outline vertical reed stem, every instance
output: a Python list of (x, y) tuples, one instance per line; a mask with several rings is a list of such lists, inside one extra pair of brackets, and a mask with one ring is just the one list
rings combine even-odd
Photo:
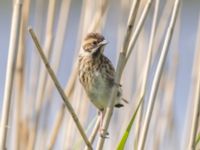
[(22, 127), (22, 122), (23, 108), (24, 110), (23, 103), (24, 86), (25, 74), (25, 53), (25, 38), (26, 28), (29, 16), (30, 0), (26, 0), (24, 3), (23, 9), (22, 12), (22, 16), (20, 28), (19, 47), (17, 58), (16, 69), (16, 75), (15, 80), (16, 88), (15, 88), (17, 95), (15, 102), (15, 107), (16, 123), (16, 127), (15, 144), (15, 148), (18, 150), (20, 149), (20, 146), (22, 142), (20, 139)]
[(167, 55), (168, 49), (171, 39), (174, 27), (176, 21), (177, 13), (178, 15), (179, 2), (180, 4), (179, 0), (176, 0), (174, 6), (171, 19), (170, 22), (165, 39), (160, 58), (159, 59), (158, 64), (156, 70), (155, 76), (154, 77), (150, 94), (149, 102), (146, 115), (145, 117), (144, 124), (142, 128), (141, 135), (139, 142), (138, 148), (139, 150), (143, 150), (144, 148), (147, 136), (147, 132), (149, 127), (150, 122), (153, 110), (156, 96), (160, 80), (162, 74), (163, 68)]
[(137, 143), (139, 138), (141, 126), (141, 124), (143, 113), (144, 99), (146, 92), (146, 88), (148, 76), (151, 64), (152, 55), (154, 39), (155, 39), (155, 35), (157, 20), (158, 16), (159, 0), (156, 0), (155, 3), (155, 8), (153, 17), (153, 21), (152, 25), (150, 38), (148, 50), (147, 54), (147, 58), (145, 64), (143, 77), (143, 81), (142, 82), (140, 95), (139, 102), (140, 100), (142, 101), (141, 108), (139, 110), (139, 117), (136, 133), (136, 142), (135, 142), (137, 146)]
[(22, 10), (22, 6), (23, 0), (17, 0), (15, 3), (12, 17), (12, 21), (10, 39), (9, 49), (7, 63), (6, 77), (5, 84), (4, 95), (3, 104), (1, 125), (0, 140), (0, 149), (6, 149), (6, 141), (8, 129), (9, 114), (10, 110), (11, 102), (12, 90), (14, 75), (15, 68), (17, 55), (18, 51), (19, 36), (20, 30), (21, 14)]

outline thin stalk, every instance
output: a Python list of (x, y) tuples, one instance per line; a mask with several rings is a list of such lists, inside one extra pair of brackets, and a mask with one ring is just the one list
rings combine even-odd
[(167, 30), (167, 33), (165, 38), (164, 43), (158, 63), (155, 74), (153, 81), (151, 90), (150, 94), (149, 103), (147, 108), (147, 112), (145, 118), (141, 133), (141, 137), (140, 137), (138, 149), (141, 150), (143, 150), (145, 145), (147, 134), (147, 133), (149, 126), (153, 110), (155, 102), (156, 96), (162, 73), (164, 64), (166, 59), (167, 54), (169, 45), (170, 43), (173, 31), (176, 20), (177, 15), (178, 13), (180, 1), (178, 0), (176, 0), (174, 4), (172, 15), (169, 26)]
[[(171, 132), (169, 131), (173, 131), (173, 128), (172, 128), (174, 124), (173, 115), (174, 112), (173, 107), (173, 98), (175, 91), (175, 85), (177, 72), (178, 62), (178, 55), (176, 54), (174, 54), (173, 58), (171, 59), (175, 61), (171, 64), (171, 71), (170, 69), (168, 74), (166, 71), (166, 75), (162, 78), (165, 78), (161, 81), (165, 82), (161, 85), (165, 87), (162, 88), (164, 89), (160, 91), (166, 91), (164, 92), (163, 101), (158, 104), (159, 105), (157, 108), (156, 114), (156, 118), (154, 122), (155, 124), (155, 128), (156, 132), (153, 132), (156, 134), (154, 142), (154, 148), (152, 149), (158, 150), (162, 142), (166, 141), (166, 135), (170, 135)], [(161, 130), (156, 130), (156, 129), (160, 129)], [(173, 147), (175, 148), (175, 144)], [(179, 39), (178, 37), (177, 39)], [(164, 115), (161, 115), (162, 114)]]
[(141, 125), (143, 113), (144, 99), (146, 92), (147, 81), (150, 68), (151, 64), (152, 55), (153, 51), (153, 47), (154, 43), (156, 27), (158, 18), (159, 2), (159, 0), (156, 0), (155, 3), (155, 7), (153, 17), (153, 19), (151, 31), (149, 45), (147, 54), (147, 58), (145, 64), (143, 78), (141, 88), (140, 98), (142, 102), (141, 106), (139, 110), (139, 118), (137, 126), (135, 142), (136, 146), (137, 145), (140, 133)]
[(20, 32), (20, 27), (22, 12), (22, 8), (23, 0), (17, 0), (15, 3), (12, 18), (12, 23), (11, 28), (10, 41), (8, 54), (7, 65), (6, 76), (4, 94), (3, 105), (2, 110), (2, 114), (0, 138), (0, 149), (6, 149), (6, 140), (7, 136), (8, 128), (7, 128), (9, 120), (9, 115), (11, 103), (12, 89), (14, 77), (14, 74), (16, 62), (18, 50), (19, 38), (18, 39)]
[[(138, 9), (139, 3), (140, 1), (135, 0), (132, 4), (132, 5), (128, 21), (128, 25), (124, 41), (122, 49), (120, 53), (120, 54), (117, 66), (115, 79), (115, 83), (119, 83), (120, 81), (123, 70), (123, 65), (126, 58), (126, 54), (127, 50), (131, 35), (133, 28), (133, 27), (135, 20)], [(117, 87), (114, 87), (112, 90), (111, 95), (110, 102), (106, 110), (105, 116), (104, 117), (102, 130), (104, 135), (107, 131), (111, 118), (113, 112), (114, 102), (115, 104), (115, 99), (117, 92)], [(102, 150), (104, 144), (105, 138), (101, 137), (99, 137), (99, 139), (97, 143), (97, 150)]]
[[(176, 30), (176, 34), (174, 34), (173, 39), (171, 46), (171, 49), (173, 49), (173, 52), (171, 52), (171, 60), (173, 60), (169, 65), (169, 72), (167, 69), (166, 74), (167, 78), (163, 81), (165, 85), (164, 90), (161, 89), (160, 91), (164, 91), (163, 96), (162, 105), (163, 107), (161, 108), (160, 106), (161, 111), (165, 113), (164, 114), (162, 117), (159, 112), (158, 116), (158, 120), (159, 119), (161, 123), (156, 123), (155, 128), (156, 129), (161, 128), (159, 129), (163, 128), (164, 129), (159, 132), (159, 130), (157, 136), (156, 135), (156, 140), (158, 140), (158, 144), (160, 145), (164, 142), (166, 142), (166, 138), (167, 136), (170, 142), (177, 134), (175, 128), (174, 111), (175, 113), (174, 106), (174, 99), (176, 88), (176, 83), (178, 70), (179, 64), (179, 49), (180, 29), (180, 12), (179, 15), (177, 17), (176, 26), (174, 30)], [(173, 146), (176, 150), (176, 146), (180, 143), (176, 142)], [(181, 12), (181, 6), (179, 11)], [(164, 115), (164, 119), (163, 117)]]
[(150, 9), (150, 8), (152, 1), (153, 0), (148, 0), (145, 6), (141, 16), (139, 20), (139, 22), (138, 22), (132, 37), (128, 46), (126, 59), (124, 64), (123, 65), (125, 66), (133, 50), (133, 46), (134, 47), (137, 40), (140, 32), (143, 26), (145, 20)]
[(25, 66), (24, 61), (25, 63), (25, 38), (26, 28), (29, 16), (30, 0), (28, 0), (24, 2), (24, 6), (22, 12), (22, 17), (20, 29), (19, 45), (17, 58), (16, 69), (16, 78), (15, 76), (16, 89), (15, 89), (17, 94), (15, 106), (16, 124), (15, 145), (14, 143), (16, 150), (20, 149), (21, 143), (22, 142), (20, 139), (21, 136), (22, 122), (23, 108), (24, 110), (23, 103), (24, 85), (25, 76), (25, 72), (24, 70)]
[(29, 28), (29, 33), (30, 33), (33, 40), (42, 59), (48, 72), (52, 79), (57, 89), (63, 100), (65, 104), (65, 105), (70, 113), (81, 135), (87, 146), (91, 149), (92, 149), (92, 147), (84, 131), (82, 126), (81, 125), (79, 120), (73, 109), (73, 108), (69, 102), (69, 101), (64, 92), (61, 86), (56, 77), (54, 72), (48, 62), (47, 59), (44, 54), (42, 49), (36, 36), (33, 30), (31, 29), (33, 28)]
[(171, 16), (171, 13), (173, 8), (174, 0), (167, 0), (169, 1), (165, 1), (164, 9), (163, 7), (162, 10), (159, 11), (159, 17), (160, 15), (159, 19), (160, 18), (156, 29), (155, 42), (154, 47), (153, 56), (156, 56), (156, 54), (160, 53), (160, 47), (163, 40), (164, 39), (160, 37), (164, 37), (166, 33), (166, 30), (168, 26), (168, 22)]

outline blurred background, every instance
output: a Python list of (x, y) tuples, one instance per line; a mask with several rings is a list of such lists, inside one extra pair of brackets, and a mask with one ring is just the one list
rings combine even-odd
[[(127, 21), (132, 0), (110, 0), (106, 1), (80, 0), (25, 0), (23, 8), (23, 23), (22, 28), (23, 36), (18, 50), (22, 50), (21, 65), (16, 68), (13, 89), (8, 128), (8, 137), (7, 143), (8, 149), (40, 149), (64, 149), (68, 150), (79, 149), (83, 149), (85, 145), (72, 119), (67, 110), (63, 110), (63, 102), (47, 73), (33, 42), (28, 32), (28, 26), (31, 26), (36, 33), (55, 72), (63, 88), (67, 93), (67, 88), (73, 68), (81, 46), (81, 41), (86, 34), (91, 31), (101, 32), (109, 43), (106, 48), (105, 53), (116, 67), (119, 51), (122, 47), (127, 25)], [(194, 105), (194, 99), (198, 70), (200, 56), (199, 51), (200, 13), (200, 0), (181, 0), (179, 12), (176, 22), (174, 31), (159, 88), (147, 139), (146, 149), (171, 150), (179, 150), (186, 149), (189, 138), (189, 129), (191, 128), (192, 112)], [(104, 149), (115, 149), (125, 130), (138, 102), (137, 96), (140, 91), (142, 76), (147, 54), (155, 2), (153, 1), (130, 58), (125, 68), (121, 82), (123, 86), (124, 98), (130, 102), (123, 108), (115, 110), (108, 130), (110, 134), (110, 138), (106, 140)], [(4, 90), (11, 24), (14, 0), (0, 0), (0, 97), (0, 112), (2, 112)], [(174, 0), (160, 0), (158, 20), (153, 51), (153, 57), (147, 83), (147, 88), (145, 96), (144, 111), (145, 112), (155, 71), (163, 44), (163, 40), (165, 36), (174, 3)], [(77, 79), (72, 93), (69, 98), (88, 136), (90, 135), (97, 115), (97, 109), (88, 101)], [(128, 140), (125, 149), (132, 150), (136, 141), (137, 120), (131, 132)], [(135, 25), (137, 24), (147, 0), (141, 0), (136, 19)], [(60, 122), (56, 138), (52, 141), (52, 134), (55, 129), (55, 125), (58, 120), (59, 113), (63, 115)], [(94, 141), (94, 148), (97, 140)], [(32, 136), (34, 140), (30, 140)], [(20, 64), (19, 59), (17, 64)]]

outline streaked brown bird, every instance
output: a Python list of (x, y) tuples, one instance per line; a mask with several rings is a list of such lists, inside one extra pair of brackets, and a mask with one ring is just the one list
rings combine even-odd
[(79, 79), (81, 83), (84, 88), (87, 95), (91, 101), (99, 110), (101, 117), (100, 126), (100, 130), (101, 132), (102, 123), (104, 115), (104, 111), (108, 105), (110, 99), (112, 88), (115, 86), (119, 87), (118, 88), (117, 96), (115, 106), (118, 107), (122, 107), (123, 105), (120, 100), (124, 100), (126, 102), (122, 97), (122, 92), (120, 84), (118, 84), (114, 82), (115, 74), (115, 70), (110, 60), (103, 54), (105, 46), (107, 42), (103, 36), (101, 34), (97, 33), (89, 33), (85, 38), (82, 45), (82, 49), (79, 55)]

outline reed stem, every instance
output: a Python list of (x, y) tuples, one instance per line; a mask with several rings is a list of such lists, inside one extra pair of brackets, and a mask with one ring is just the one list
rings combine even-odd
[(12, 17), (12, 21), (10, 38), (9, 49), (8, 53), (7, 66), (5, 83), (4, 96), (3, 101), (2, 114), (1, 127), (0, 125), (1, 130), (0, 135), (0, 149), (6, 149), (6, 141), (8, 129), (9, 115), (11, 103), (12, 89), (13, 85), (14, 75), (16, 63), (17, 55), (18, 51), (19, 37), (18, 39), (20, 32), (20, 27), (22, 12), (22, 8), (23, 0), (17, 0), (15, 3), (13, 12)]
[(34, 32), (32, 28), (29, 28), (29, 33), (30, 33), (33, 40), (42, 59), (48, 72), (52, 79), (58, 91), (61, 96), (63, 101), (64, 101), (65, 105), (70, 113), (80, 133), (87, 146), (92, 150), (92, 147), (85, 133), (75, 112), (73, 109), (73, 108), (69, 102), (69, 101), (64, 92), (61, 86), (56, 77), (54, 72), (48, 62), (46, 57), (45, 56), (41, 47), (35, 33)]

